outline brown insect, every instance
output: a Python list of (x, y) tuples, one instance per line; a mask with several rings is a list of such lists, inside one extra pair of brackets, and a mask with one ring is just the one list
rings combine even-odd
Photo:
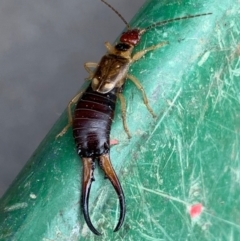
[[(122, 94), (123, 86), (127, 79), (132, 81), (142, 93), (144, 103), (154, 118), (155, 116), (149, 104), (143, 88), (137, 79), (133, 76), (128, 74), (130, 65), (141, 58), (148, 52), (164, 46), (168, 42), (163, 42), (145, 49), (132, 55), (133, 49), (139, 42), (143, 34), (154, 27), (164, 25), (168, 23), (184, 19), (192, 18), (212, 14), (208, 13), (188, 16), (158, 22), (144, 29), (132, 29), (123, 18), (116, 10), (103, 0), (101, 0), (115, 12), (124, 22), (127, 26), (128, 30), (121, 35), (120, 40), (114, 47), (108, 42), (105, 43), (108, 53), (102, 57), (99, 63), (85, 63), (85, 68), (89, 74), (89, 79), (93, 81), (85, 91), (78, 94), (71, 100), (68, 106), (68, 124), (57, 137), (62, 136), (71, 125), (73, 129), (73, 133), (78, 153), (82, 160), (83, 164), (83, 173), (82, 186), (81, 205), (85, 220), (91, 231), (96, 235), (100, 235), (93, 225), (89, 216), (89, 197), (92, 181), (94, 181), (94, 177), (95, 161), (97, 161), (104, 172), (106, 177), (110, 180), (118, 196), (120, 204), (120, 218), (113, 232), (118, 231), (123, 223), (126, 211), (125, 206), (125, 200), (123, 190), (116, 174), (111, 164), (109, 153), (110, 151), (110, 143), (109, 139), (111, 126), (114, 115), (116, 100), (119, 99), (121, 104), (123, 124), (125, 131), (130, 139), (130, 134), (126, 122), (126, 106), (124, 97)], [(72, 116), (71, 105), (76, 104), (73, 118)], [(90, 70), (96, 67), (95, 71)]]

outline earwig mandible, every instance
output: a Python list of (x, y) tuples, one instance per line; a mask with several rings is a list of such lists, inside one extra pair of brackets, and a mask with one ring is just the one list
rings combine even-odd
[[(94, 181), (94, 177), (95, 161), (98, 161), (99, 165), (104, 172), (106, 177), (110, 180), (118, 196), (120, 204), (120, 215), (119, 220), (113, 232), (119, 231), (123, 223), (126, 211), (125, 206), (125, 199), (122, 187), (114, 170), (111, 164), (109, 152), (110, 152), (110, 143), (109, 139), (111, 126), (114, 115), (116, 100), (119, 99), (121, 104), (123, 125), (125, 131), (130, 139), (130, 133), (127, 126), (126, 119), (126, 105), (124, 97), (122, 93), (124, 84), (128, 78), (132, 81), (142, 93), (144, 103), (153, 117), (156, 117), (149, 104), (144, 90), (139, 81), (133, 76), (128, 73), (130, 65), (143, 57), (148, 52), (164, 46), (169, 42), (158, 43), (157, 45), (151, 46), (132, 55), (134, 48), (139, 42), (143, 34), (153, 28), (167, 24), (172, 22), (212, 14), (210, 13), (191, 15), (167, 20), (155, 23), (144, 29), (131, 29), (129, 25), (126, 21), (113, 7), (103, 0), (100, 0), (114, 11), (123, 21), (127, 27), (127, 31), (122, 34), (118, 43), (113, 47), (109, 42), (104, 43), (107, 49), (107, 54), (103, 56), (99, 63), (85, 63), (84, 67), (89, 74), (88, 79), (92, 80), (88, 88), (83, 92), (78, 93), (69, 103), (68, 108), (68, 125), (56, 136), (59, 137), (65, 134), (68, 128), (72, 126), (73, 130), (73, 134), (75, 141), (78, 153), (82, 160), (83, 164), (83, 177), (82, 184), (81, 205), (85, 220), (90, 230), (97, 235), (102, 235), (94, 227), (89, 216), (89, 197), (92, 181)], [(71, 105), (76, 104), (73, 118), (72, 116)], [(96, 67), (95, 71), (91, 70)]]

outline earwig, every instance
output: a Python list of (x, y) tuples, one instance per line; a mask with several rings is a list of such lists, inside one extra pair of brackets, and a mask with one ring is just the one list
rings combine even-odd
[[(142, 93), (144, 103), (151, 114), (155, 117), (154, 113), (149, 104), (143, 88), (139, 82), (135, 77), (128, 74), (130, 65), (141, 58), (148, 52), (157, 49), (169, 43), (163, 42), (145, 49), (132, 55), (133, 49), (139, 42), (143, 34), (153, 28), (184, 19), (193, 18), (211, 14), (207, 13), (187, 16), (158, 22), (144, 29), (131, 29), (122, 16), (111, 6), (103, 0), (101, 0), (115, 12), (124, 22), (127, 26), (127, 31), (122, 34), (118, 43), (114, 47), (108, 42), (105, 43), (108, 53), (104, 55), (99, 63), (85, 63), (85, 68), (89, 74), (88, 78), (92, 82), (85, 91), (75, 96), (70, 102), (68, 106), (68, 124), (57, 137), (62, 136), (71, 125), (73, 129), (73, 135), (76, 145), (78, 154), (81, 158), (83, 163), (83, 178), (82, 183), (81, 206), (85, 220), (90, 230), (97, 235), (101, 234), (93, 225), (89, 216), (89, 197), (92, 183), (94, 180), (95, 161), (97, 161), (114, 188), (118, 196), (120, 204), (120, 215), (119, 220), (113, 232), (118, 231), (122, 226), (126, 213), (124, 193), (117, 176), (111, 164), (110, 157), (110, 132), (115, 109), (115, 105), (118, 97), (120, 99), (122, 111), (123, 126), (130, 139), (130, 133), (127, 127), (126, 120), (126, 107), (125, 100), (122, 94), (124, 84), (127, 79), (131, 80)], [(72, 118), (71, 108), (72, 104), (76, 104), (74, 114)], [(96, 67), (95, 71), (90, 70)]]

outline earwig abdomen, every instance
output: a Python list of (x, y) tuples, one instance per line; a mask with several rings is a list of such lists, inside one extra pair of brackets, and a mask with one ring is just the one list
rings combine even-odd
[(118, 231), (123, 223), (125, 215), (125, 199), (121, 185), (111, 164), (109, 153), (110, 149), (110, 132), (112, 121), (113, 120), (118, 88), (114, 88), (106, 94), (102, 94), (94, 91), (90, 85), (78, 100), (74, 113), (73, 120), (73, 134), (77, 148), (78, 153), (82, 160), (83, 164), (83, 176), (82, 185), (81, 204), (85, 220), (88, 226), (93, 233), (100, 236), (100, 234), (93, 225), (89, 216), (89, 209), (88, 204), (92, 181), (94, 180), (94, 176), (95, 161), (97, 161), (104, 172), (106, 177), (110, 180), (118, 196), (120, 205), (120, 217), (114, 231)]
[(114, 115), (115, 106), (116, 100), (116, 88), (106, 94), (101, 94), (95, 91), (93, 91), (91, 86), (89, 86), (80, 98), (76, 106), (74, 114), (73, 123), (73, 134), (79, 155), (82, 157), (98, 157), (103, 154), (109, 153), (110, 146), (109, 139), (111, 125)]

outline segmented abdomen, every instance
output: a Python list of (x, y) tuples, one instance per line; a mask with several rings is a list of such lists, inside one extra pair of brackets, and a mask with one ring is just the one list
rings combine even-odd
[(90, 85), (78, 100), (74, 113), (73, 122), (73, 134), (79, 155), (82, 157), (97, 157), (105, 153), (108, 153), (110, 147), (109, 138), (111, 126), (114, 115), (115, 106), (116, 100), (116, 88), (106, 94), (101, 94), (97, 92), (92, 90), (91, 85)]

